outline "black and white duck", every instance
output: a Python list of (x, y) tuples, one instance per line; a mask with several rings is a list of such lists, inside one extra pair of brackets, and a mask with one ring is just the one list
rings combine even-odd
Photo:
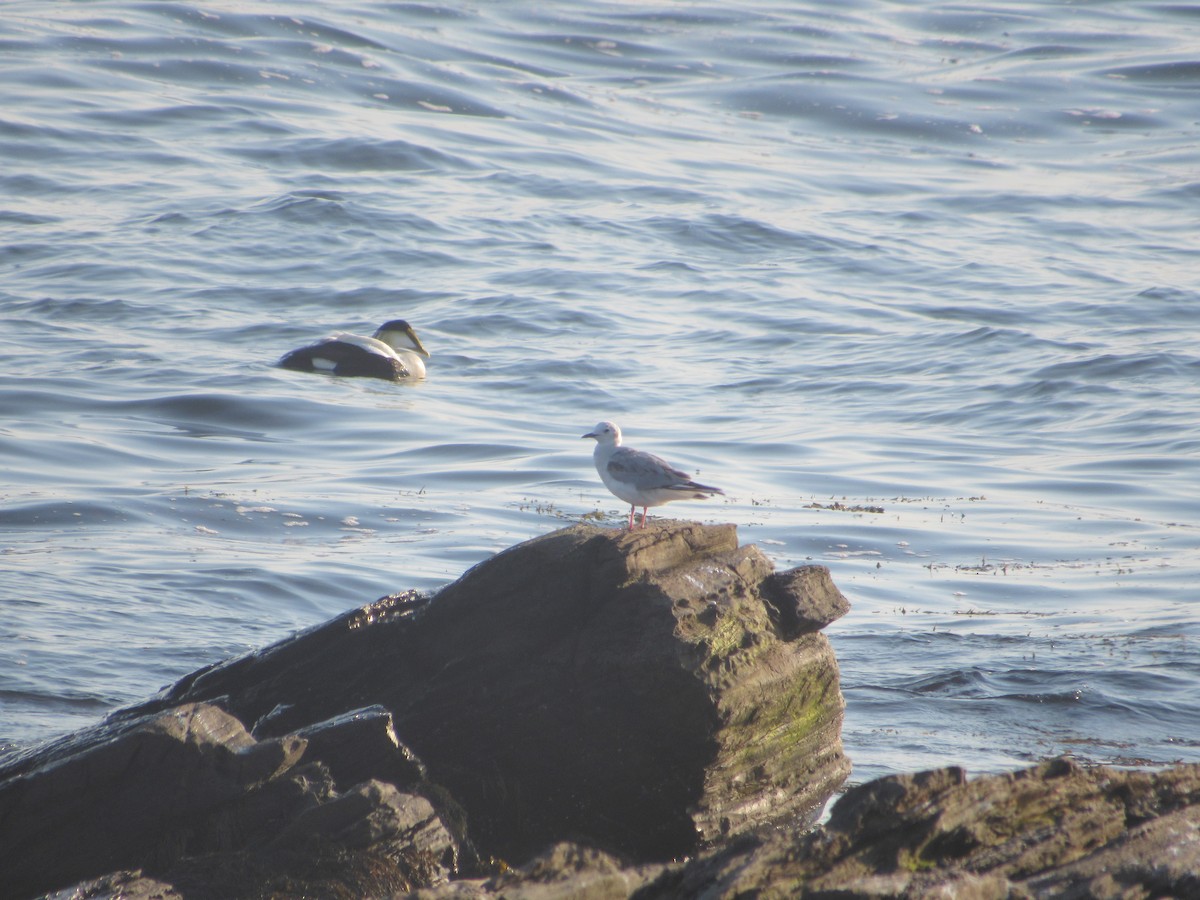
[(291, 351), (279, 360), (278, 366), (294, 370), (355, 377), (372, 377), (395, 381), (422, 378), (426, 375), (425, 361), (430, 355), (408, 322), (400, 318), (383, 323), (370, 337), (346, 332), (335, 333), (310, 346)]

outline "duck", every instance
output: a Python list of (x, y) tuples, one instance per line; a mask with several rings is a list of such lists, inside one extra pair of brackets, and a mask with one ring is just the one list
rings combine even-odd
[(277, 364), (281, 367), (294, 370), (352, 377), (371, 377), (394, 381), (423, 378), (427, 374), (424, 360), (430, 357), (410, 324), (402, 319), (395, 319), (382, 324), (371, 337), (345, 332), (337, 332), (312, 345), (294, 350), (283, 356)]

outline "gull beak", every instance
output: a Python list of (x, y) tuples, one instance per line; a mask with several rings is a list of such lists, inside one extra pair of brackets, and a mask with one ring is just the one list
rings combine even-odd
[(591, 433), (587, 433), (580, 436), (581, 439), (591, 438), (595, 438), (598, 436), (593, 432)]

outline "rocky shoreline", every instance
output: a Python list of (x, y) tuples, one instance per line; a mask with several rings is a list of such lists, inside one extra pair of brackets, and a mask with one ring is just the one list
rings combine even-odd
[(880, 779), (845, 792), (820, 828), (812, 822), (850, 772), (840, 739), (843, 705), (834, 653), (820, 630), (849, 608), (824, 567), (810, 565), (779, 573), (755, 546), (739, 547), (734, 527), (666, 521), (632, 534), (579, 525), (520, 544), (473, 568), (434, 596), (395, 594), (249, 655), (208, 667), (90, 728), (8, 759), (0, 770), (0, 897), (254, 898), (263, 897), (587, 898), (790, 897), (1200, 897), (1200, 765), (1152, 773), (1090, 769), (1059, 759), (1014, 774), (969, 780), (958, 767)]

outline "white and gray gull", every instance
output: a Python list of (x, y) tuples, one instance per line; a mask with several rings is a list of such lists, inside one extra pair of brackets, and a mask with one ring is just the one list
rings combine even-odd
[(622, 445), (621, 429), (612, 422), (602, 421), (581, 438), (594, 438), (597, 443), (593, 455), (596, 468), (604, 484), (615, 496), (631, 505), (628, 524), (629, 531), (633, 529), (634, 511), (639, 505), (643, 510), (640, 527), (645, 528), (648, 507), (662, 505), (668, 502), (684, 499), (701, 499), (724, 493), (720, 488), (699, 484), (658, 456)]
[(278, 365), (288, 369), (344, 376), (372, 377), (395, 381), (424, 377), (426, 373), (424, 359), (430, 356), (408, 322), (396, 318), (379, 327), (371, 337), (344, 332), (335, 333), (312, 345), (292, 351), (280, 359)]

